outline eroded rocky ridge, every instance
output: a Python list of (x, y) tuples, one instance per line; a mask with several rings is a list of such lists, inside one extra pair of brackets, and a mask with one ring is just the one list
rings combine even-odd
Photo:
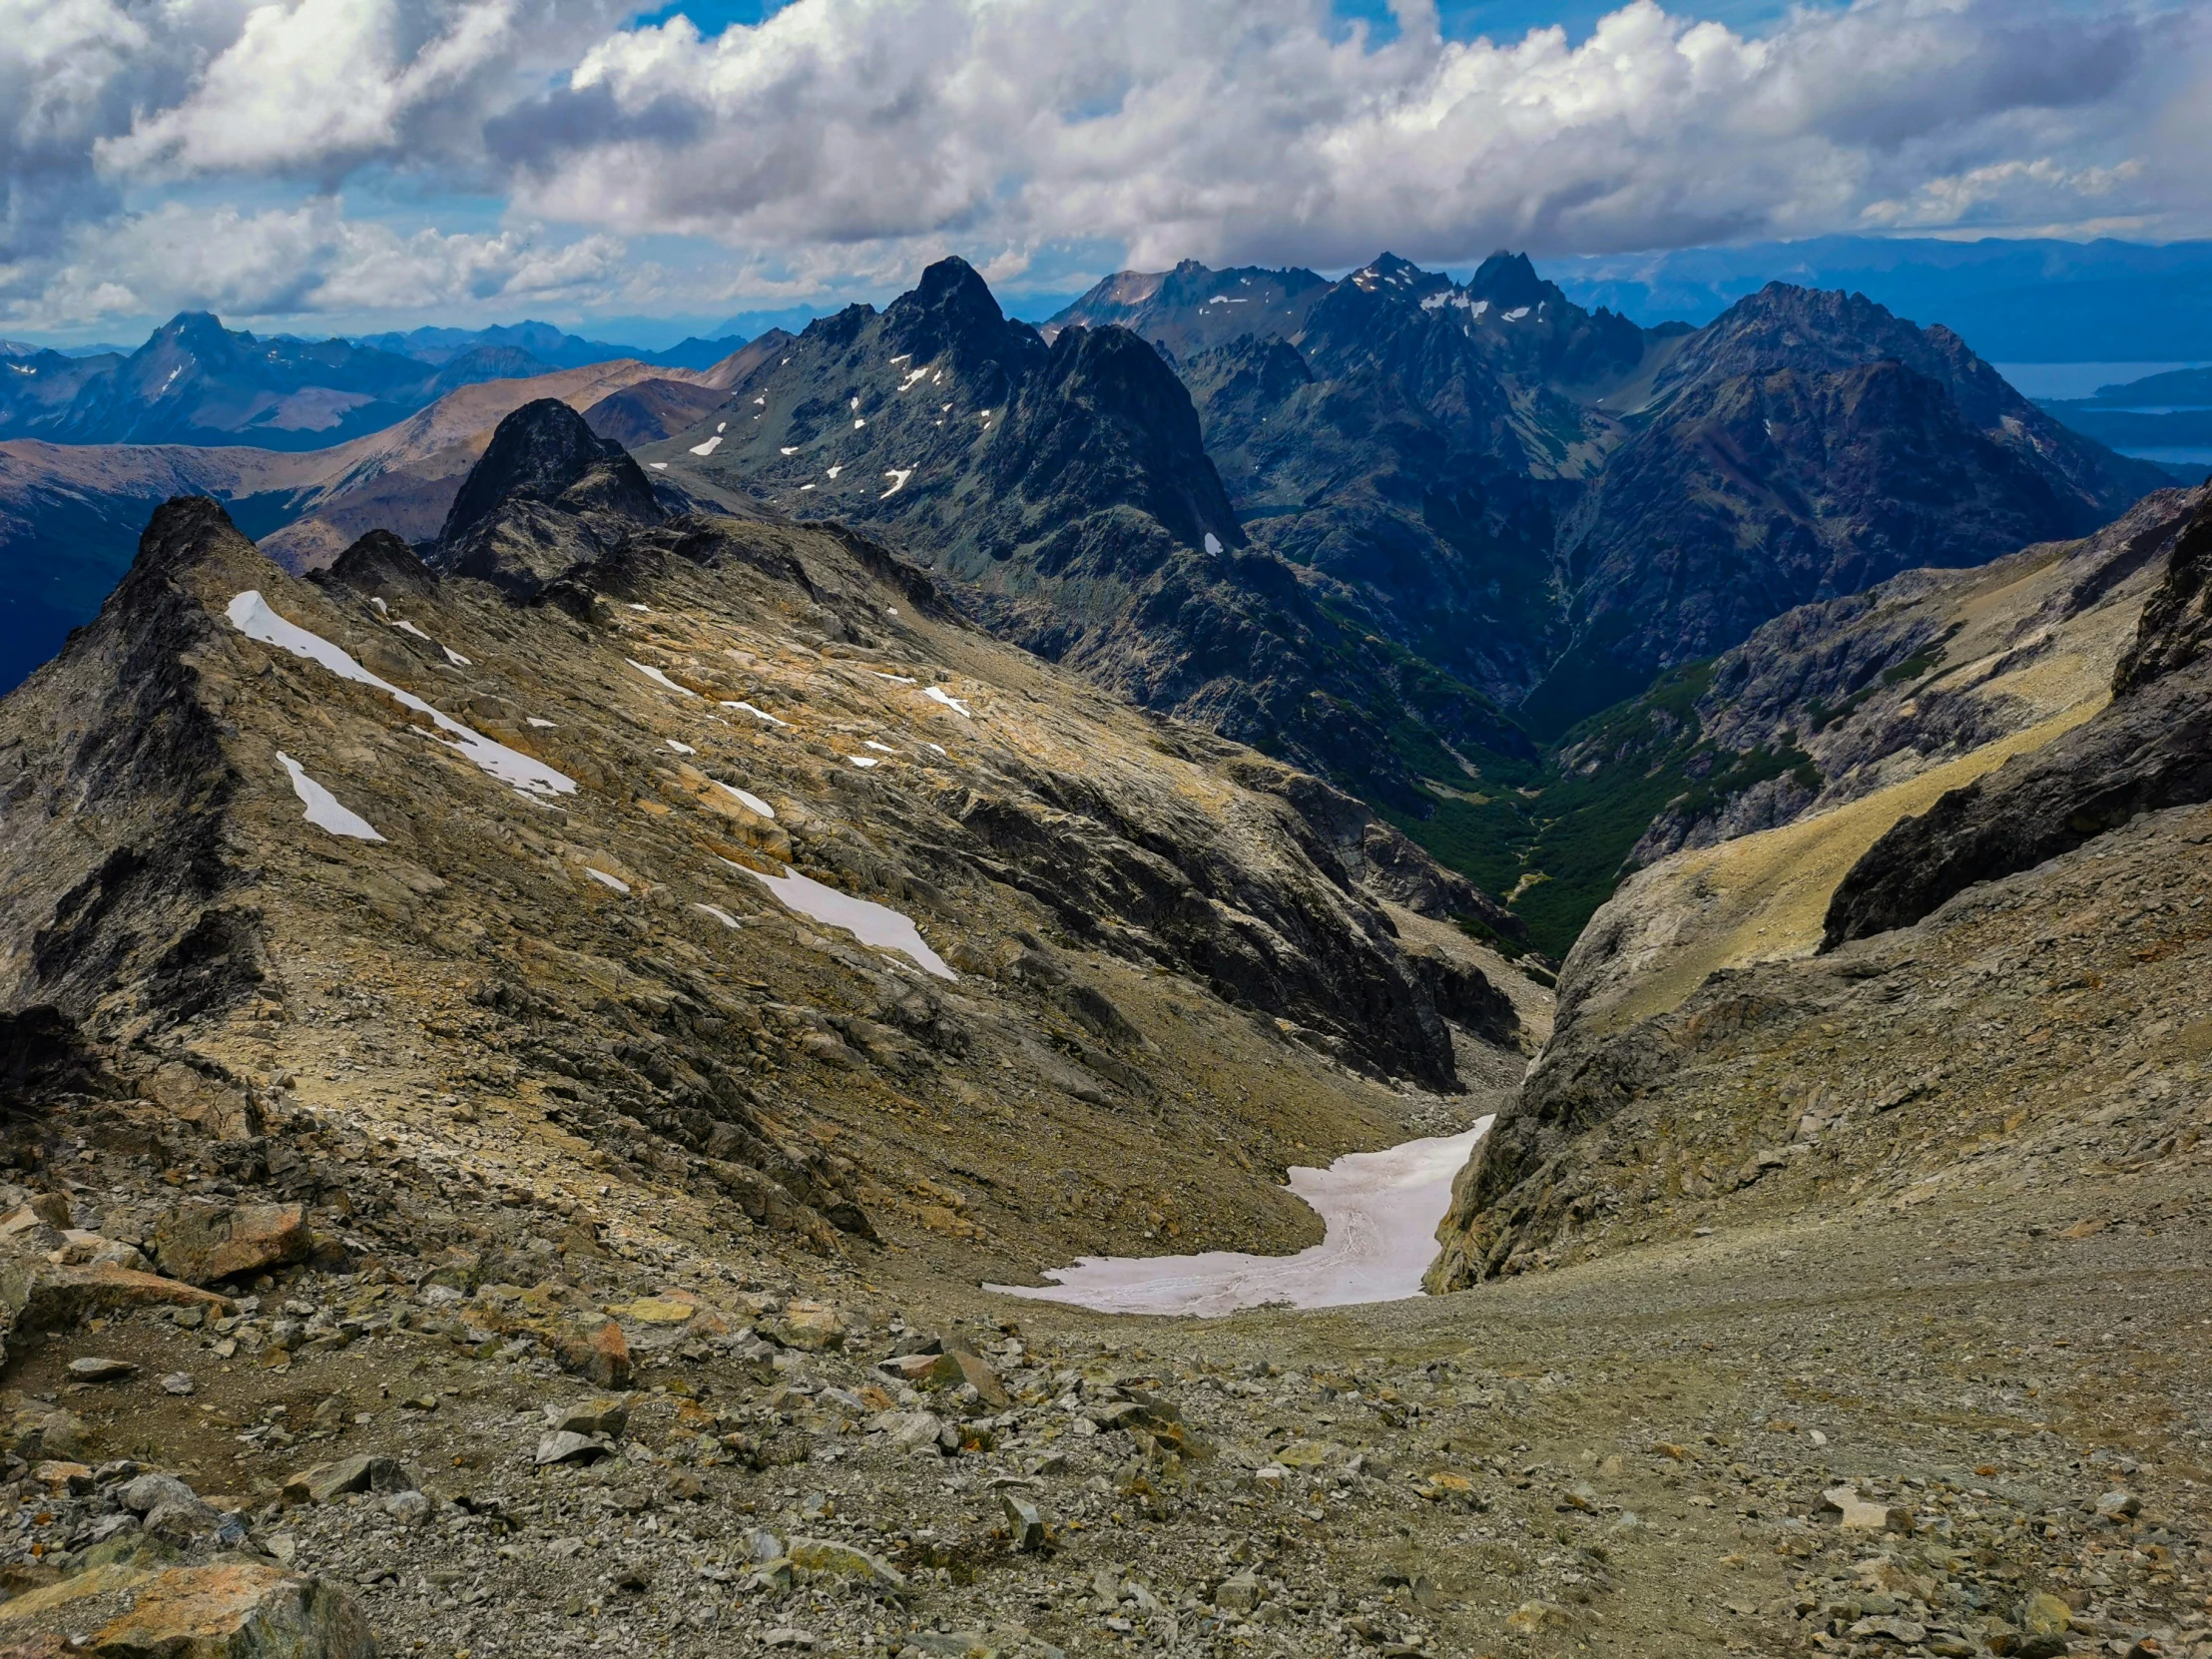
[[(205, 499), (171, 504), (100, 620), (3, 706), (5, 1005), (57, 1010), (120, 1092), (251, 1140), (299, 1113), (356, 1113), (479, 1148), (486, 1177), (537, 1190), (614, 1159), (637, 1179), (641, 1219), (771, 1251), (880, 1235), (962, 1247), (1004, 1274), (1146, 1229), (1180, 1239), (1293, 1237), (1310, 1225), (1274, 1182), (1351, 1131), (1390, 1139), (1377, 1084), (1453, 1089), (1455, 1041), (1513, 1045), (1517, 1019), (1483, 974), (1502, 965), (1448, 929), (1402, 941), (1384, 903), (1449, 909), (1483, 902), (1346, 796), (1215, 737), (1140, 716), (956, 620), (923, 575), (853, 534), (661, 513), (591, 435), (563, 446), (544, 409), (518, 412), (478, 472), (510, 480), (455, 544), (506, 515), (585, 528), (626, 480), (636, 518), (599, 520), (581, 560), (526, 587), (433, 572), (392, 536), (364, 537), (314, 583), (278, 571)], [(833, 904), (840, 892), (919, 926), (909, 951), (876, 949), (780, 901), (770, 879)], [(496, 1127), (469, 1128), (477, 1092), (497, 1100)], [(308, 636), (347, 670), (287, 649)]]

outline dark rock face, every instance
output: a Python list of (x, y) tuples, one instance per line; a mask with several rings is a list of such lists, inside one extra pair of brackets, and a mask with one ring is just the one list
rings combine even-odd
[(425, 595), (434, 590), (438, 577), (401, 538), (387, 530), (372, 530), (348, 545), (335, 561), (311, 579), (338, 583), (357, 592), (387, 598)]
[[(1211, 459), (1190, 396), (1160, 355), (1120, 327), (1063, 326), (1048, 345), (1034, 329), (1004, 317), (979, 276), (957, 260), (942, 262), (880, 315), (861, 305), (821, 321), (737, 386), (726, 409), (686, 432), (670, 456), (676, 471), (789, 513), (834, 515), (886, 537), (952, 579), (993, 629), (1152, 708), (1176, 713), (1386, 799), (1415, 800), (1386, 736), (1408, 694), (1382, 642), (1323, 611), (1296, 571), (1278, 559), (1247, 556), (1247, 536)], [(1511, 725), (1467, 687), (1432, 688), (1416, 673), (1414, 691), (1459, 740), (1525, 749)]]
[(48, 901), (0, 905), (8, 977), (0, 985), (0, 1007), (49, 1005), (99, 1038), (159, 1028), (245, 998), (263, 978), (257, 919), (226, 845), (224, 820), (239, 783), (203, 689), (199, 652), (213, 634), (206, 612), (181, 586), (181, 575), (210, 552), (253, 554), (217, 503), (204, 498), (181, 498), (156, 511), (132, 568), (95, 621), (8, 700), (15, 738), (0, 746), (0, 838)]
[(582, 417), (557, 399), (538, 399), (505, 416), (454, 500), (437, 541), (436, 564), (448, 573), (487, 581), (522, 596), (534, 594), (574, 566), (606, 556), (631, 530), (661, 522), (667, 515), (644, 472), (621, 445), (595, 435)]
[(2084, 725), (1964, 789), (1948, 792), (1925, 815), (1901, 821), (1870, 848), (1838, 886), (1825, 919), (1824, 949), (1914, 923), (1972, 884), (2029, 868), (2149, 812), (2212, 800), (2212, 663), (2205, 660), (2207, 574), (2212, 568), (2212, 500), (2205, 501), (2174, 545), (2165, 579), (2146, 606), (2136, 639), (2116, 670), (2113, 701)]
[(1685, 340), (1561, 534), (1561, 561), (1573, 589), (1571, 641), (1528, 706), (1557, 725), (1636, 691), (1663, 667), (1727, 648), (1790, 607), (1864, 590), (1908, 568), (1980, 564), (2030, 543), (2083, 535), (2165, 480), (2155, 470), (2072, 436), (2019, 395), (1946, 328), (1917, 329), (1863, 297), (1772, 285)]

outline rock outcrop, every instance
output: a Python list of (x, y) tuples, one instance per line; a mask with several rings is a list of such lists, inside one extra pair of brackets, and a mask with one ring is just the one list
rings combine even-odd
[(2146, 604), (2135, 640), (2114, 670), (2111, 703), (2085, 724), (1969, 786), (1945, 794), (1924, 814), (1901, 821), (1867, 851), (1837, 888), (1825, 921), (1826, 948), (1916, 922), (1973, 883), (2021, 871), (2074, 848), (2142, 814), (2212, 800), (2212, 667), (2203, 656), (2208, 633), (2206, 593), (2212, 578), (2212, 501), (2205, 502), (2174, 543), (2163, 581)]

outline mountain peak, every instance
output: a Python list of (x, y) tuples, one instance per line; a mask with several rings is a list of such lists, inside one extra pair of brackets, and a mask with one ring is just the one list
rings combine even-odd
[(1004, 314), (984, 278), (967, 262), (955, 256), (938, 261), (925, 269), (916, 287), (906, 297), (925, 309), (966, 315), (995, 324), (1004, 321)]
[(1499, 250), (1486, 258), (1469, 280), (1466, 291), (1475, 298), (1487, 299), (1500, 308), (1535, 304), (1550, 296), (1549, 285), (1540, 277), (1526, 255)]
[(598, 501), (608, 490), (596, 489), (593, 507), (624, 508), (629, 516), (649, 521), (661, 516), (649, 483), (622, 445), (598, 438), (579, 413), (557, 398), (541, 398), (520, 407), (503, 418), (455, 497), (439, 536), (440, 555), (450, 560), (459, 544), (510, 503), (556, 504), (600, 467), (617, 475), (608, 481), (619, 500)]

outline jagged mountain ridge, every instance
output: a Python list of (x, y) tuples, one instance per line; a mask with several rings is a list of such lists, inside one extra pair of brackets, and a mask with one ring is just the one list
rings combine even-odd
[(1476, 694), (1395, 661), (1382, 642), (1327, 613), (1288, 566), (1250, 557), (1184, 389), (1158, 355), (1122, 329), (1061, 328), (1048, 346), (1034, 328), (1005, 318), (980, 276), (954, 259), (932, 267), (918, 287), (879, 314), (862, 305), (819, 321), (735, 388), (730, 403), (676, 438), (640, 452), (658, 470), (798, 517), (830, 517), (877, 529), (961, 585), (994, 629), (1149, 706), (1174, 712), (1384, 798), (1416, 801), (1386, 734), (1411, 702), (1446, 740), (1520, 753), (1526, 741)]

